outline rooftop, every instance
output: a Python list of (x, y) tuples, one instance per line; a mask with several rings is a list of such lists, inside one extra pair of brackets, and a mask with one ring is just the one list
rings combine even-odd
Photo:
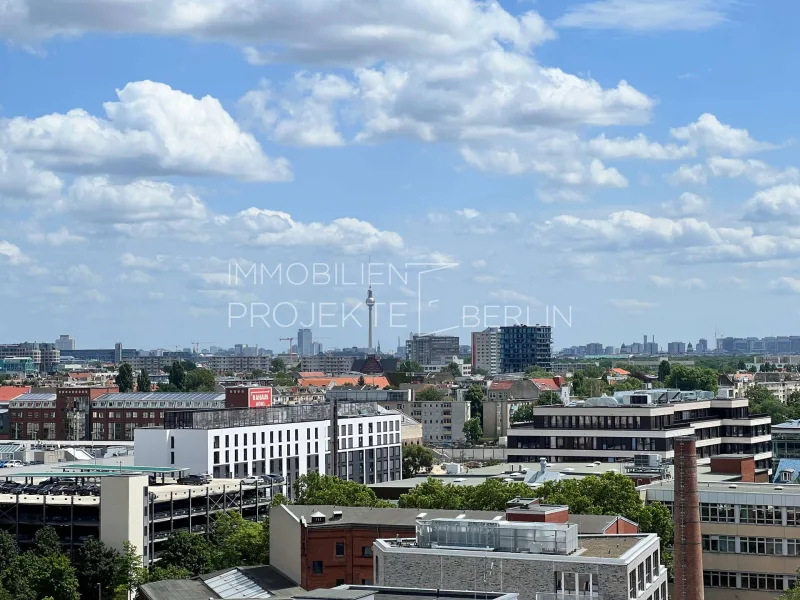
[(772, 424), (772, 432), (776, 429), (800, 429), (800, 419), (796, 420), (793, 420), (778, 424)]
[(264, 565), (249, 567), (241, 567), (204, 574), (194, 578), (185, 580), (176, 579), (160, 581), (146, 584), (140, 587), (143, 597), (149, 600), (196, 600), (225, 599), (268, 598), (273, 597), (290, 598), (305, 592), (271, 566)]
[[(388, 508), (350, 507), (343, 507), (328, 505), (283, 505), (279, 507), (299, 519), (304, 518), (308, 527), (333, 527), (345, 525), (384, 526), (405, 526), (413, 528), (419, 519), (454, 518), (464, 514), (469, 519), (492, 520), (499, 516), (505, 519), (504, 512), (481, 511), (439, 510)], [(326, 518), (325, 523), (312, 523), (311, 515), (317, 512), (324, 514)], [(342, 513), (340, 517), (333, 519), (333, 511), (338, 511)]]
[[(509, 592), (490, 592), (480, 591), (478, 595), (476, 592), (432, 589), (352, 585), (344, 585), (328, 590), (317, 590), (294, 596), (298, 600), (354, 600), (371, 597), (375, 600), (474, 600), (477, 596), (484, 600), (516, 600), (518, 594)], [(341, 595), (349, 591), (350, 595)]]

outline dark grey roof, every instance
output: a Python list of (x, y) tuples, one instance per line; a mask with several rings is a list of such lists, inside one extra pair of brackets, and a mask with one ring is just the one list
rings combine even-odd
[(205, 583), (206, 581), (237, 570), (273, 596), (281, 598), (290, 598), (296, 595), (305, 593), (304, 589), (297, 586), (272, 566), (267, 565), (238, 567), (234, 569), (226, 569), (201, 575), (189, 580), (184, 579), (166, 580), (145, 584), (139, 587), (143, 596), (148, 600), (202, 600), (217, 599), (221, 596)]
[[(483, 511), (437, 510), (419, 509), (351, 507), (342, 507), (327, 505), (312, 506), (308, 505), (282, 505), (281, 508), (293, 514), (299, 519), (304, 517), (308, 527), (335, 527), (339, 525), (390, 526), (400, 526), (415, 527), (418, 519), (455, 518), (462, 514), (468, 519), (491, 520), (499, 516), (505, 521), (505, 512)], [(326, 523), (311, 523), (311, 515), (318, 511), (326, 516)], [(341, 517), (332, 520), (334, 511), (341, 511)]]
[(578, 525), (578, 533), (582, 535), (585, 534), (603, 534), (607, 528), (615, 522), (618, 517), (613, 515), (576, 515), (570, 514), (568, 522)]
[(364, 590), (356, 589), (329, 589), (321, 588), (316, 590), (295, 595), (296, 600), (359, 600), (374, 595), (375, 590), (369, 589)]

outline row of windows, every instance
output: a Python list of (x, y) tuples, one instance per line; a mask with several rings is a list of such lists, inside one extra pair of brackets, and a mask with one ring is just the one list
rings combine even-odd
[(712, 535), (704, 534), (702, 538), (702, 546), (705, 551), (728, 553), (738, 553), (770, 555), (800, 556), (800, 539), (791, 539), (760, 537), (738, 537), (738, 550), (737, 546), (737, 536)]
[(752, 589), (757, 590), (782, 591), (794, 587), (796, 579), (794, 575), (788, 576), (777, 574), (751, 573), (741, 573), (725, 571), (714, 571), (704, 570), (703, 574), (704, 578), (704, 585), (708, 587)]
[(746, 505), (742, 506), (725, 504), (700, 503), (700, 517), (702, 522), (715, 522), (749, 524), (784, 525), (784, 512), (785, 514), (785, 525), (790, 526), (800, 526), (800, 508), (763, 505)]
[(629, 572), (629, 594), (630, 598), (637, 598), (638, 595), (645, 590), (646, 585), (650, 584), (658, 577), (659, 571), (659, 550), (656, 550), (653, 554), (637, 565), (638, 566)]
[[(377, 433), (384, 432), (384, 443), (392, 443), (392, 438), (387, 436), (387, 432), (395, 432), (395, 421), (388, 421), (387, 423), (377, 422)], [(269, 443), (274, 444), (277, 437), (277, 443), (283, 443), (284, 434), (283, 430), (273, 431), (269, 431)], [(341, 425), (341, 436), (353, 435), (353, 424)], [(218, 449), (221, 441), (220, 436), (213, 436), (213, 448)], [(292, 442), (292, 430), (286, 430), (285, 435), (286, 442)], [(250, 437), (252, 445), (257, 444), (257, 432), (251, 432)], [(230, 435), (224, 435), (224, 448), (230, 448)], [(295, 428), (294, 433), (294, 441), (298, 443), (300, 436), (300, 428)], [(313, 440), (319, 440), (319, 427), (314, 427), (313, 432)], [(266, 444), (266, 431), (261, 431), (260, 436), (260, 444)], [(248, 434), (241, 434), (243, 446), (248, 444)], [(305, 440), (311, 440), (311, 429), (309, 426), (306, 430)], [(233, 438), (234, 446), (239, 446), (239, 434), (234, 434)], [(363, 434), (363, 423), (358, 423), (358, 435)], [(371, 421), (368, 425), (368, 433), (373, 433), (373, 424)], [(398, 433), (394, 434), (396, 440), (399, 440), (399, 424), (397, 428)], [(372, 439), (370, 435), (368, 445), (372, 445)], [(359, 447), (364, 444), (359, 440)], [(380, 443), (380, 435), (376, 443)]]

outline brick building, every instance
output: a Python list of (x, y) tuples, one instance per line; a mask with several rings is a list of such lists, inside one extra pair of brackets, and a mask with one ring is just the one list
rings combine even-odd
[(570, 515), (566, 506), (541, 506), (536, 499), (514, 499), (505, 512), (321, 506), (285, 505), (273, 508), (270, 517), (270, 542), (272, 547), (280, 547), (283, 552), (271, 554), (269, 563), (306, 590), (345, 584), (370, 585), (374, 583), (373, 566), (373, 544), (379, 539), (407, 538), (416, 536), (417, 522), (421, 519), (448, 518), (459, 517), (497, 522), (518, 521), (549, 523), (569, 523), (576, 526), (581, 534), (638, 534), (638, 525), (622, 517), (601, 515)]
[(236, 387), (227, 388), (225, 393), (181, 392), (143, 392), (119, 393), (117, 387), (60, 387), (53, 393), (23, 394), (9, 402), (10, 439), (132, 441), (134, 429), (144, 427), (159, 427), (163, 425), (165, 410), (196, 410), (226, 408), (268, 406), (271, 402), (271, 388)]

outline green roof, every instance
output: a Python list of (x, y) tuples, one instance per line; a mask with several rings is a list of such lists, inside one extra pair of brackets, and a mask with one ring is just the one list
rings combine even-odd
[(129, 473), (134, 472), (145, 473), (171, 473), (183, 471), (187, 471), (188, 468), (167, 467), (145, 466), (137, 466), (101, 465), (88, 464), (84, 465), (57, 467), (64, 470), (75, 471), (85, 469), (99, 472), (104, 471)]

